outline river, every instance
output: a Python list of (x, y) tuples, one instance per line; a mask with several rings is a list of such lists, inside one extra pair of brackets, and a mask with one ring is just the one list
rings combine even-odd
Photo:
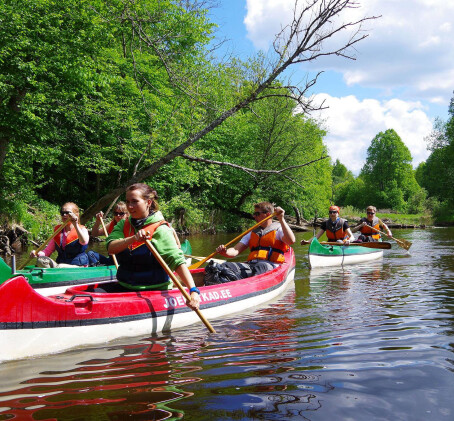
[[(307, 246), (300, 246), (298, 240), (311, 238), (311, 233), (298, 233), (295, 248), (297, 263), (295, 282), (276, 300), (253, 310), (210, 321), (218, 333), (210, 334), (202, 324), (154, 337), (138, 337), (43, 357), (0, 364), (0, 420), (176, 420), (401, 420), (454, 420), (454, 414), (454, 228), (433, 228), (424, 230), (393, 230), (394, 236), (414, 242), (409, 253), (394, 244), (381, 261), (326, 270), (309, 270), (307, 266)], [(194, 255), (208, 255), (219, 243), (229, 241), (234, 235), (190, 237)]]

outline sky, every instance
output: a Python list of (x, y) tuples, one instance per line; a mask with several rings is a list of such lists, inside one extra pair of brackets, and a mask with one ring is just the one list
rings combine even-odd
[[(410, 150), (414, 168), (430, 155), (425, 138), (431, 133), (436, 117), (447, 121), (449, 103), (454, 94), (454, 0), (358, 0), (360, 7), (347, 13), (346, 19), (369, 16), (382, 16), (366, 23), (368, 37), (356, 45), (356, 61), (334, 56), (306, 65), (295, 65), (292, 69), (301, 80), (308, 72), (324, 71), (310, 93), (318, 100), (324, 100), (328, 108), (311, 116), (321, 120), (328, 133), (324, 140), (334, 161), (338, 159), (357, 176), (365, 162), (368, 148), (375, 135), (388, 129), (394, 129)], [(211, 11), (212, 20), (219, 25), (217, 37), (227, 39), (224, 47), (236, 55), (245, 58), (269, 49), (276, 33), (291, 19), (295, 0), (218, 0), (218, 7)], [(299, 0), (300, 4), (307, 1)]]

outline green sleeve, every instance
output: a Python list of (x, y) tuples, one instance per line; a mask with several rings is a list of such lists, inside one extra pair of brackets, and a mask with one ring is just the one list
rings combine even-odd
[(107, 248), (112, 241), (124, 238), (123, 229), (125, 220), (120, 220), (115, 226), (111, 233), (109, 235), (106, 240), (106, 246)]
[(152, 238), (151, 242), (168, 266), (173, 271), (180, 266), (186, 262), (183, 252), (177, 245), (172, 231), (167, 225), (162, 225), (157, 228)]

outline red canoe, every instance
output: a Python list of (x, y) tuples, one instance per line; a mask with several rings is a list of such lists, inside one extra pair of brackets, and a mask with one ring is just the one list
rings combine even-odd
[[(45, 297), (36, 292), (28, 283), (23, 276), (17, 276), (0, 285), (0, 362), (56, 352), (84, 345), (98, 344), (122, 337), (142, 336), (186, 326), (200, 321), (196, 313), (190, 310), (185, 304), (185, 300), (179, 290), (114, 293), (98, 293), (88, 292), (89, 286), (80, 286), (69, 288), (64, 294)], [(259, 305), (279, 295), (294, 278), (295, 258), (292, 248), (286, 255), (286, 262), (279, 267), (265, 274), (225, 284), (199, 287), (201, 292), (201, 310), (206, 318), (210, 320)], [(204, 269), (197, 269), (192, 271), (197, 284), (200, 284)]]

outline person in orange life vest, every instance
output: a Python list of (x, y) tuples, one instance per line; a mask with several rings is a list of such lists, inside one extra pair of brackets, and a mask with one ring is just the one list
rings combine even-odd
[[(352, 232), (349, 227), (348, 222), (344, 219), (339, 217), (339, 207), (334, 205), (329, 207), (329, 219), (321, 223), (320, 229), (316, 235), (317, 240), (326, 232), (327, 237), (329, 242), (337, 242), (341, 244), (349, 244), (354, 238)], [(301, 240), (301, 245), (310, 244), (312, 239), (308, 241), (306, 240)]]
[(376, 215), (376, 208), (373, 206), (368, 206), (366, 209), (366, 217), (361, 218), (359, 224), (352, 228), (352, 232), (360, 231), (361, 233), (355, 242), (373, 242), (380, 241), (381, 237), (380, 233), (370, 228), (371, 227), (380, 230), (385, 231), (390, 238), (393, 235), (387, 225), (380, 220)]
[[(62, 206), (60, 211), (62, 223), (66, 223), (68, 219), (72, 221), (49, 243), (45, 249), (37, 254), (34, 249), (30, 254), (33, 257), (50, 257), (55, 250), (58, 254), (56, 264), (51, 258), (51, 267), (86, 266), (90, 263), (86, 251), (88, 246), (89, 238), (88, 230), (83, 226), (78, 224), (79, 216), (79, 208), (75, 203), (67, 202)], [(59, 225), (53, 228), (56, 230), (61, 226)]]
[(126, 191), (126, 203), (130, 216), (126, 219), (120, 220), (107, 239), (107, 246), (109, 254), (116, 254), (119, 265), (117, 272), (117, 280), (122, 287), (128, 290), (166, 290), (172, 287), (172, 281), (168, 275), (146, 245), (145, 240), (149, 239), (160, 255), (173, 272), (174, 270), (187, 287), (191, 298), (187, 305), (192, 308), (198, 308), (200, 304), (200, 293), (194, 282), (191, 274), (185, 263), (185, 258), (182, 250), (178, 247), (174, 237), (173, 230), (164, 219), (157, 202), (157, 192), (144, 183), (137, 183), (128, 187)]
[(254, 205), (254, 211), (253, 216), (256, 222), (258, 223), (275, 212), (278, 222), (274, 222), (269, 218), (252, 231), (244, 236), (235, 246), (228, 248), (223, 245), (219, 245), (216, 250), (220, 255), (229, 258), (233, 258), (237, 256), (249, 247), (250, 252), (246, 263), (228, 262), (220, 264), (210, 263), (205, 270), (204, 280), (207, 285), (231, 281), (257, 275), (273, 269), (285, 261), (284, 257), (284, 253), (295, 241), (295, 236), (285, 220), (284, 216), (286, 212), (280, 207), (274, 207), (270, 202), (262, 202)]

